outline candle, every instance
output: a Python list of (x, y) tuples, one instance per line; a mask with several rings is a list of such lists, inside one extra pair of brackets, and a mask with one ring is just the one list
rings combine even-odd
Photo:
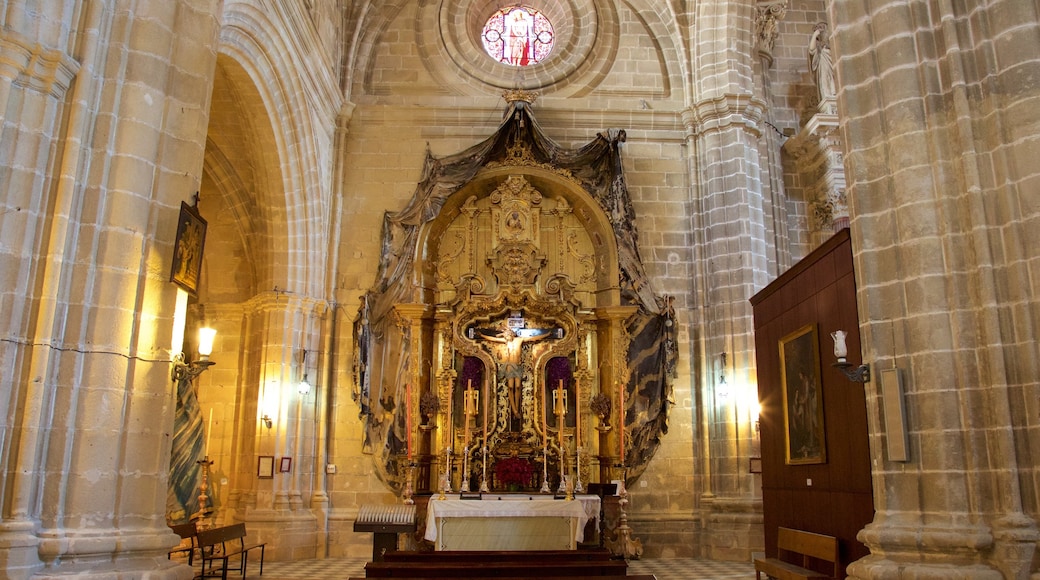
[(471, 413), (471, 401), (470, 394), (472, 391), (472, 379), (468, 379), (467, 388), (464, 394), (464, 452), (468, 458), (469, 429), (469, 420)]
[(409, 382), (406, 386), (406, 421), (407, 435), (406, 439), (407, 447), (407, 455), (409, 460), (413, 458), (412, 443), (412, 395), (411, 386)]
[(543, 395), (542, 414), (542, 424), (543, 446), (543, 450), (547, 448), (547, 422), (546, 418), (547, 412), (547, 402), (545, 401)]
[(483, 416), (483, 432), (484, 446), (487, 447), (488, 427), (488, 412), (489, 386), (487, 381), (485, 378), (484, 385)]
[(209, 417), (206, 432), (206, 439), (204, 451), (205, 457), (208, 458), (209, 456), (210, 445), (212, 433), (213, 410), (212, 407), (209, 411)]
[(619, 446), (622, 465), (624, 465), (625, 452), (624, 448), (625, 428), (624, 394), (624, 384), (620, 382), (619, 387)]
[(581, 414), (582, 410), (581, 406), (580, 389), (580, 384), (577, 380), (575, 383), (575, 409), (576, 407), (575, 421), (576, 425), (575, 430), (575, 442), (576, 450), (581, 447), (580, 426)]
[(454, 382), (452, 381), (449, 385), (448, 407), (447, 418), (448, 424), (446, 436), (447, 440), (446, 446), (449, 452), (454, 443), (454, 418), (453, 414), (454, 408)]
[(562, 464), (564, 447), (564, 432), (565, 410), (564, 402), (565, 393), (562, 388), (558, 392), (558, 399), (560, 403), (557, 415), (558, 415), (558, 433), (561, 464), (561, 478), (563, 474)]

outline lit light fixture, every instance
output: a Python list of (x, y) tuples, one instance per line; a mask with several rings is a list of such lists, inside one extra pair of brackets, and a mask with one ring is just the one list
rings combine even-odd
[(273, 425), (273, 420), (269, 415), (265, 414), (261, 419), (261, 420), (268, 429), (271, 429)]
[(848, 349), (846, 343), (847, 332), (841, 330), (837, 330), (831, 333), (831, 336), (834, 341), (834, 355), (838, 361), (831, 365), (838, 369), (852, 382), (865, 383), (870, 381), (870, 370), (868, 365), (862, 364), (855, 368), (847, 360)]
[(310, 393), (311, 387), (308, 378), (306, 365), (307, 357), (307, 351), (304, 349), (299, 353), (298, 372), (302, 372), (302, 378), (297, 385), (297, 391), (301, 396), (305, 396)]
[(214, 340), (217, 332), (214, 328), (204, 327), (199, 329), (198, 334), (198, 352), (201, 360), (208, 360), (212, 352)]
[(213, 344), (216, 333), (215, 329), (205, 327), (199, 329), (198, 340), (198, 348), (199, 360), (195, 361), (185, 362), (185, 357), (183, 352), (176, 354), (173, 359), (173, 367), (171, 371), (171, 379), (176, 382), (193, 380), (215, 363), (208, 359), (212, 352)]

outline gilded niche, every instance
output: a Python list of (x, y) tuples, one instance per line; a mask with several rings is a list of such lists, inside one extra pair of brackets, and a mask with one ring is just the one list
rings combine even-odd
[(514, 292), (527, 288), (536, 294), (544, 293), (550, 280), (563, 280), (579, 294), (579, 301), (591, 304), (591, 296), (595, 289), (596, 255), (592, 240), (564, 197), (538, 191), (524, 176), (515, 174), (506, 176), (491, 193), (483, 198), (472, 196), (463, 204), (457, 216), (441, 236), (436, 262), (439, 303), (450, 303), (462, 281), (478, 279), (487, 283), (484, 293), (489, 296), (504, 291)]

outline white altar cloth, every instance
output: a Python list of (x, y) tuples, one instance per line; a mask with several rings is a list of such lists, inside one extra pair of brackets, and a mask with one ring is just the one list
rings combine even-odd
[(532, 550), (575, 549), (578, 543), (584, 540), (584, 528), (589, 519), (598, 519), (600, 499), (596, 496), (576, 496), (575, 501), (555, 500), (551, 496), (510, 494), (486, 494), (481, 500), (439, 499), (435, 496), (428, 502), (425, 539), (434, 542), (436, 550)]

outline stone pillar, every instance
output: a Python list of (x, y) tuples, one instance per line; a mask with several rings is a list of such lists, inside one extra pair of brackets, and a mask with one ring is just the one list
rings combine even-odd
[[(22, 30), (5, 24), (0, 30), (0, 167), (0, 232), (4, 232), (0, 250), (0, 336), (5, 337), (0, 346), (0, 423), (9, 440), (3, 443), (0, 526), (0, 569), (10, 578), (26, 578), (39, 566), (37, 525), (42, 468), (38, 463), (40, 451), (46, 444), (47, 431), (42, 424), (49, 415), (54, 386), (49, 381), (31, 380), (55, 365), (61, 351), (47, 346), (63, 316), (64, 301), (54, 300), (61, 283), (61, 255), (69, 246), (72, 195), (62, 195), (50, 200), (48, 170), (58, 162), (51, 155), (61, 137), (61, 116), (70, 86), (81, 65), (65, 50), (51, 45), (59, 40), (43, 33), (44, 39), (31, 37), (31, 25)], [(72, 16), (58, 11), (51, 15), (59, 22)], [(45, 237), (48, 220), (52, 232), (50, 241)], [(15, 122), (6, 122), (12, 112)], [(17, 119), (23, 113), (30, 118)]]
[(167, 528), (164, 516), (175, 396), (169, 372), (175, 289), (167, 282), (179, 202), (198, 189), (215, 55), (217, 0), (190, 0), (174, 3), (156, 0), (133, 2), (11, 2), (5, 5), (0, 35), (0, 105), (4, 116), (0, 176), (0, 227), (5, 238), (0, 256), (3, 334), (14, 348), (3, 347), (1, 379), (4, 431), (14, 434), (3, 456), (3, 506), (0, 527), (0, 574), (7, 578), (54, 577), (110, 578), (117, 574), (140, 578), (186, 578), (191, 571), (166, 561), (166, 550), (179, 541)]
[[(300, 394), (297, 387), (304, 372), (315, 368), (304, 352), (319, 353), (322, 342), (323, 319), (329, 309), (326, 303), (280, 291), (271, 291), (254, 298), (247, 309), (249, 335), (242, 338), (246, 341), (238, 388), (243, 392), (237, 412), (239, 418), (234, 466), (233, 520), (246, 522), (251, 537), (267, 543), (267, 557), (274, 561), (316, 557), (318, 549), (318, 519), (324, 515), (307, 501), (316, 493), (310, 474), (324, 467), (324, 459), (316, 455), (319, 416), (315, 402), (316, 392)], [(271, 456), (274, 461), (274, 472), (259, 472), (258, 461), (259, 456)]]
[(781, 156), (781, 142), (772, 111), (774, 107), (771, 85), (771, 70), (773, 63), (773, 49), (779, 33), (779, 22), (786, 16), (788, 0), (758, 1), (756, 9), (755, 27), (757, 40), (756, 49), (758, 60), (756, 64), (756, 95), (765, 105), (764, 117), (765, 127), (761, 132), (762, 184), (763, 189), (764, 207), (767, 212), (766, 221), (767, 234), (772, 238), (769, 271), (770, 277), (774, 278), (791, 266), (790, 240), (787, 207), (787, 197), (785, 192)]
[[(872, 554), (848, 567), (849, 578), (1030, 578), (1038, 536), (1036, 524), (1035, 441), (1040, 350), (1036, 342), (1040, 305), (1034, 283), (1040, 243), (1036, 194), (1040, 98), (1034, 80), (1040, 73), (1036, 5), (1006, 0), (970, 7), (951, 2), (929, 4), (896, 0), (831, 3), (838, 59), (839, 111), (847, 144), (848, 190), (864, 359), (878, 379), (866, 384), (877, 516), (858, 536)], [(884, 450), (882, 372), (898, 368), (905, 380), (905, 399), (910, 421), (908, 462), (890, 461)]]
[[(695, 256), (700, 291), (695, 297), (699, 320), (694, 347), (700, 359), (701, 403), (710, 459), (710, 483), (703, 487), (711, 492), (701, 498), (705, 557), (746, 560), (762, 543), (760, 488), (748, 465), (754, 438), (754, 414), (757, 409), (752, 309), (748, 299), (771, 280), (775, 238), (769, 226), (773, 219), (764, 184), (760, 146), (765, 105), (753, 87), (753, 46), (756, 6), (750, 2), (715, 2), (698, 17), (698, 52), (712, 55), (699, 65), (693, 103), (683, 115), (691, 146), (691, 198), (698, 247)], [(734, 31), (719, 35), (718, 30)]]

